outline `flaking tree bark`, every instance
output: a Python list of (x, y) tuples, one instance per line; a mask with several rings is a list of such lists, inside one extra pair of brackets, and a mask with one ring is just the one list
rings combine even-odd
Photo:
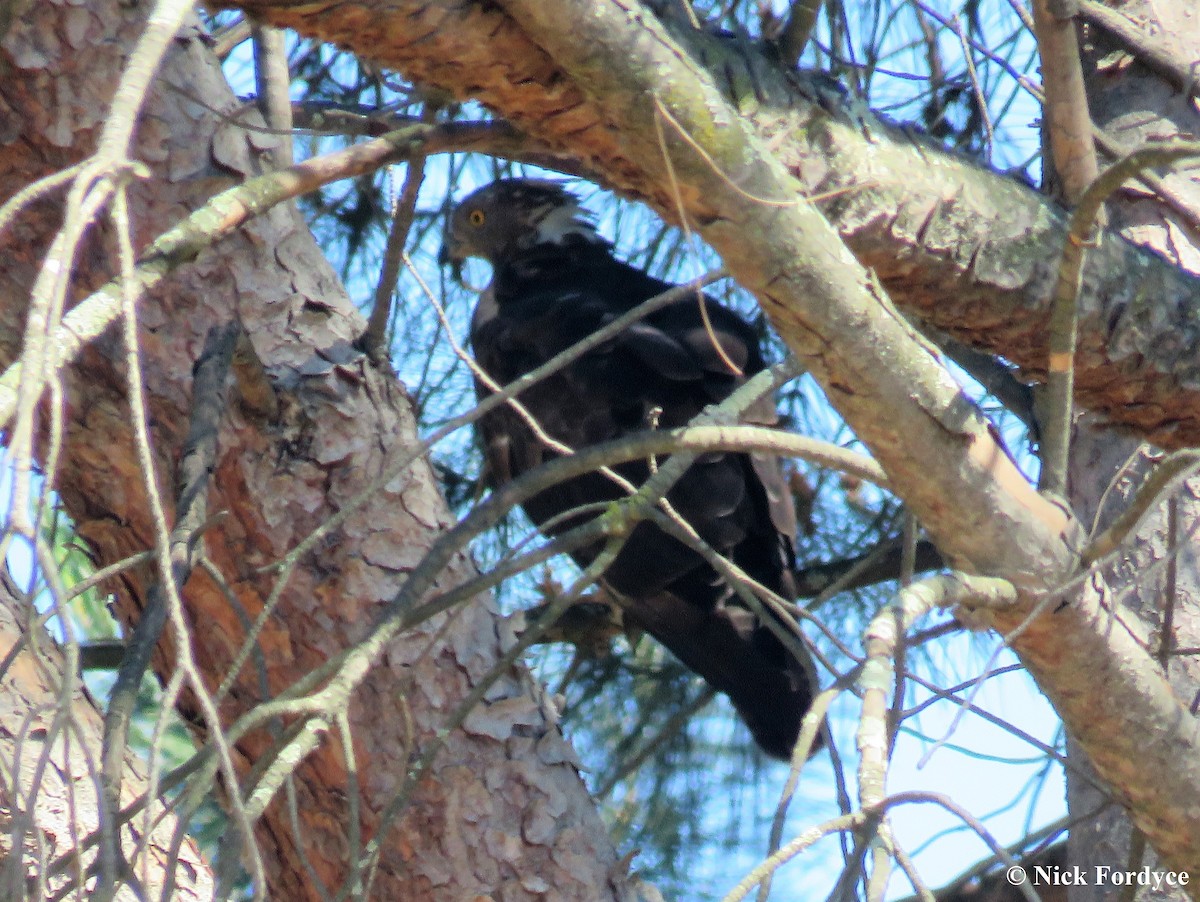
[[(370, 840), (380, 843), (375, 898), (539, 897), (631, 899), (637, 895), (580, 780), (575, 759), (556, 728), (553, 705), (520, 667), (503, 672), (461, 728), (439, 737), (438, 729), (514, 641), (485, 598), (390, 642), (346, 703), (317, 713), (314, 730), (327, 738), (295, 771), (289, 790), (303, 819), (295, 826), (279, 797), (255, 830), (271, 898), (301, 900), (336, 893)], [(364, 490), (417, 442), (411, 401), (391, 374), (375, 367), (352, 344), (364, 326), (297, 213), (285, 204), (180, 271), (140, 303), (140, 347), (159, 484), (169, 486), (187, 421), (192, 366), (210, 326), (236, 317), (250, 337), (256, 364), (269, 378), (278, 406), (232, 402), (223, 424), (203, 543), (225, 586), (197, 571), (185, 588), (189, 654), (214, 692), (247, 634), (244, 620), (258, 616), (276, 581), (268, 567)], [(369, 493), (367, 501), (297, 566), (255, 645), (274, 697), (360, 638), (451, 519), (423, 457)], [(92, 154), (127, 54), (144, 30), (148, 6), (33, 4), (9, 28), (0, 51), (0, 196), (6, 197)], [(217, 192), (259, 172), (258, 153), (275, 138), (242, 131), (222, 118), (237, 105), (194, 19), (173, 40), (140, 119), (133, 155), (151, 167), (152, 180), (131, 189), (135, 247), (139, 248)], [(118, 330), (108, 330), (63, 376), (63, 404), (69, 415), (54, 485), (93, 551), (106, 563), (155, 544), (130, 434), (124, 351)], [(4, 230), (0, 351), (6, 366), (18, 357), (31, 285), (61, 218), (61, 203), (39, 199)], [(75, 262), (74, 298), (116, 275), (113, 228), (102, 221), (91, 230)], [(263, 698), (254, 663), (246, 665), (219, 707), (225, 726)], [(247, 732), (232, 748), (242, 775), (265, 760), (282, 720)], [(129, 622), (142, 609), (153, 572), (128, 570), (119, 577), (120, 614)], [(403, 816), (393, 823), (385, 811), (418, 758), (439, 742), (445, 747), (415, 785)], [(445, 591), (474, 575), (469, 558), (459, 551), (441, 572), (433, 591)], [(181, 651), (179, 634), (168, 629), (154, 664), (165, 677), (175, 671)], [(211, 735), (192, 686), (180, 707), (202, 734)], [(44, 418), (39, 449), (53, 438)]]
[[(1161, 504), (1157, 504), (1118, 557), (1096, 575), (1097, 585), (1147, 625), (1148, 649), (1157, 659), (1176, 693), (1195, 713), (1200, 690), (1200, 667), (1195, 656), (1178, 651), (1200, 646), (1200, 588), (1197, 584), (1197, 480), (1190, 479), (1177, 486)], [(1136, 1), (1108, 11), (1129, 21), (1157, 21), (1159, 28), (1133, 48), (1103, 26), (1090, 27), (1083, 57), (1085, 85), (1094, 122), (1113, 141), (1128, 149), (1166, 138), (1194, 139), (1200, 130), (1191, 84), (1183, 84), (1147, 61), (1189, 58), (1186, 44), (1200, 39), (1200, 24), (1182, 8), (1161, 9)], [(1200, 229), (1193, 212), (1200, 209), (1200, 186), (1194, 166), (1184, 166), (1162, 178), (1160, 194), (1153, 193), (1144, 185), (1129, 184), (1109, 206), (1112, 227), (1129, 239), (1152, 248), (1187, 272), (1200, 273)], [(1089, 412), (1077, 420), (1070, 477), (1071, 500), (1084, 522), (1097, 521), (1102, 528), (1121, 512), (1160, 452), (1134, 438), (1118, 438)], [(1153, 848), (1148, 848), (1123, 808), (1104, 805), (1108, 800), (1091, 778), (1085, 755), (1071, 755), (1082, 770), (1067, 771), (1068, 807), (1074, 817), (1103, 809), (1070, 832), (1071, 860), (1093, 875), (1097, 866), (1161, 867)], [(1101, 887), (1083, 885), (1070, 888), (1070, 902), (1091, 902), (1105, 897)], [(1178, 890), (1170, 898), (1184, 898)]]
[[(97, 784), (86, 778), (97, 769), (102, 727), (101, 711), (74, 681), (72, 669), (79, 663), (37, 633), (43, 628), (30, 622), (34, 608), (6, 572), (0, 573), (0, 658), (4, 663), (0, 686), (0, 752), (5, 774), (0, 791), (0, 859), (5, 863), (0, 881), (8, 898), (23, 898), (27, 888), (32, 898), (49, 897), (77, 885), (93, 856), (84, 852), (77, 860), (69, 857), (77, 837), (97, 829), (98, 819)], [(120, 844), (129, 859), (139, 842), (146, 842), (150, 854), (140, 857), (136, 881), (147, 892), (157, 892), (165, 883), (164, 869), (176, 825), (174, 817), (157, 804), (138, 814), (119, 833)], [(172, 876), (180, 902), (213, 898), (214, 876), (194, 843), (188, 840), (180, 851)], [(131, 805), (149, 786), (146, 766), (129, 753), (122, 805)], [(54, 873), (48, 864), (66, 854), (68, 865)], [(13, 838), (19, 835), (25, 841), (14, 851)], [(135, 897), (127, 890), (118, 897), (124, 902)], [(15, 830), (14, 818), (28, 821)]]

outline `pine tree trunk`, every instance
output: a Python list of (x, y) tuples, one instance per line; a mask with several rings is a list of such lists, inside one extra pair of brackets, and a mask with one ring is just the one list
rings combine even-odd
[[(347, 702), (332, 690), (319, 698), (312, 726), (319, 746), (297, 766), (288, 789), (278, 791), (254, 832), (272, 899), (304, 900), (335, 892), (371, 840), (379, 843), (373, 899), (540, 898), (551, 886), (561, 899), (629, 898), (630, 886), (558, 728), (552, 705), (520, 666), (503, 671), (461, 729), (438, 732), (513, 640), (485, 595), (417, 626), (393, 641), (353, 680)], [(300, 218), (286, 205), (257, 220), (166, 280), (139, 304), (141, 350), (158, 486), (171, 487), (188, 415), (194, 362), (210, 326), (239, 318), (274, 391), (279, 410), (266, 414), (234, 390), (224, 416), (203, 541), (226, 586), (195, 572), (184, 590), (188, 649), (210, 693), (216, 689), (278, 578), (268, 567), (347, 504), (417, 441), (410, 399), (390, 371), (375, 366), (352, 345), (364, 325)], [(426, 460), (421, 458), (392, 477), (300, 561), (219, 714), (225, 727), (262, 699), (259, 666), (274, 697), (362, 637), (451, 521)], [(0, 198), (84, 158), (94, 150), (123, 66), (143, 29), (150, 3), (27, 3), (0, 44)], [(196, 22), (190, 22), (169, 45), (165, 62), (144, 107), (133, 155), (150, 166), (153, 178), (130, 188), (135, 247), (139, 248), (217, 192), (259, 172), (259, 150), (274, 140), (221, 122), (237, 106)], [(111, 328), (62, 373), (66, 434), (54, 484), (101, 564), (153, 547), (155, 533), (131, 436), (125, 358), (119, 328)], [(0, 362), (8, 366), (17, 356), (31, 286), (63, 208), (62, 190), (32, 204), (1, 236)], [(116, 273), (113, 225), (103, 217), (84, 239), (71, 297), (84, 296)], [(281, 726), (298, 723), (291, 715), (250, 729), (231, 749), (242, 778), (277, 745)], [(113, 581), (120, 617), (128, 624), (143, 607), (153, 574), (143, 568)], [(434, 592), (449, 590), (475, 574), (466, 552), (459, 548), (437, 576)], [(179, 666), (181, 637), (169, 626), (154, 663), (165, 678)], [(387, 810), (422, 754), (432, 759), (397, 814)], [(182, 697), (181, 709), (203, 737), (213, 733), (193, 690)], [(44, 455), (54, 426), (48, 414), (39, 420), (39, 448)], [(294, 791), (295, 822), (284, 799)]]
[[(1153, 509), (1129, 541), (1127, 551), (1097, 578), (1099, 587), (1124, 616), (1137, 615), (1149, 632), (1152, 654), (1160, 656), (1175, 694), (1195, 711), (1200, 689), (1200, 665), (1194, 655), (1170, 656), (1173, 649), (1200, 647), (1200, 573), (1197, 564), (1200, 481), (1190, 478)], [(1088, 100), (1093, 121), (1128, 150), (1171, 138), (1194, 140), (1200, 126), (1193, 105), (1160, 74), (1135, 61), (1128, 48), (1110, 33), (1093, 25), (1087, 29), (1083, 53)], [(1070, 830), (1070, 863), (1082, 867), (1090, 882), (1070, 888), (1070, 902), (1080, 902), (1119, 897), (1121, 889), (1096, 879), (1099, 868), (1138, 871), (1147, 866), (1160, 871), (1156, 856), (1134, 832), (1126, 810), (1108, 803), (1111, 797), (1077, 744), (1069, 743), (1068, 806), (1072, 818), (1083, 818)], [(1124, 510), (1160, 453), (1132, 438), (1119, 436), (1096, 417), (1084, 414), (1077, 422), (1072, 449), (1070, 497), (1081, 519), (1103, 530)], [(1109, 206), (1115, 228), (1132, 241), (1148, 246), (1185, 270), (1200, 274), (1200, 233), (1161, 199), (1143, 191), (1120, 191)], [(1132, 0), (1112, 9), (1131, 22), (1153, 23), (1145, 34), (1187, 69), (1200, 43), (1200, 20), (1187, 7)], [(1200, 210), (1200, 178), (1186, 170), (1164, 177), (1168, 190), (1194, 214)], [(1151, 894), (1154, 899), (1187, 899), (1187, 892)]]

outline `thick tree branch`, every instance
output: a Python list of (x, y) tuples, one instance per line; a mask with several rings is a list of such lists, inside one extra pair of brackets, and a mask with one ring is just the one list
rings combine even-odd
[[(1046, 325), (1057, 262), (1068, 229), (1062, 210), (1018, 181), (984, 169), (875, 120), (817, 78), (782, 70), (772, 55), (732, 37), (682, 29), (673, 40), (697, 70), (708, 70), (799, 182), (799, 193), (825, 197), (821, 208), (862, 263), (873, 269), (898, 306), (973, 346), (1005, 357), (1022, 368), (1026, 379), (1040, 378), (1046, 369)], [(334, 2), (294, 6), (267, 0), (242, 0), (233, 4), (398, 69), (413, 80), (480, 100), (556, 152), (582, 149), (602, 182), (648, 201), (667, 218), (677, 219), (673, 197), (662, 179), (650, 178), (618, 140), (621, 134), (520, 28), (496, 8), (469, 7), (469, 12), (429, 0), (400, 0), (365, 17), (343, 16)], [(1167, 448), (1200, 443), (1200, 311), (1191, 303), (1198, 283), (1154, 255), (1117, 238), (1089, 257), (1080, 312), (1080, 343), (1076, 361), (1076, 402)], [(387, 28), (391, 15), (406, 27)]]
[(1138, 60), (1163, 77), (1176, 88), (1190, 96), (1194, 96), (1200, 88), (1200, 78), (1193, 63), (1189, 65), (1186, 55), (1177, 51), (1189, 49), (1172, 47), (1170, 41), (1164, 40), (1161, 31), (1152, 31), (1130, 18), (1121, 10), (1109, 8), (1096, 0), (1079, 0), (1078, 17), (1112, 35), (1134, 54)]
[[(210, 324), (240, 316), (279, 403), (272, 421), (237, 404), (222, 423), (220, 464), (211, 485), (213, 508), (228, 512), (206, 532), (213, 562), (246, 612), (255, 617), (274, 586), (267, 566), (334, 514), (396, 455), (418, 444), (410, 401), (392, 378), (375, 370), (351, 345), (364, 325), (288, 204), (255, 219), (255, 190), (207, 213), (193, 255), (221, 232), (224, 245), (161, 278), (178, 261), (162, 260), (156, 285), (139, 299), (147, 410), (158, 472), (171, 472), (184, 435), (190, 366)], [(523, 865), (566, 898), (628, 899), (634, 893), (556, 729), (552, 711), (521, 669), (509, 669), (500, 692), (510, 719), (494, 718), (487, 732), (454, 731), (400, 819), (378, 840), (382, 853), (375, 890), (383, 898), (429, 899), (487, 891), (521, 895), (520, 872), (494, 857), (490, 841), (518, 850)], [(316, 899), (318, 881), (335, 889), (364, 841), (375, 836), (411, 739), (436, 736), (448, 712), (503, 654), (494, 613), (484, 605), (463, 605), (454, 619), (393, 640), (389, 665), (371, 670), (346, 705), (326, 713), (329, 724), (350, 724), (352, 744), (331, 737), (291, 773), (303, 803), (305, 833), (293, 832), (283, 805), (268, 809), (256, 834), (273, 898)], [(271, 693), (281, 692), (354, 641), (449, 519), (425, 460), (416, 459), (343, 522), (339, 539), (315, 550), (295, 568), (261, 637)], [(22, 140), (0, 144), (0, 196), (10, 197), (31, 182), (90, 155), (131, 42), (144, 29), (147, 7), (96, 0), (86, 8), (87, 30), (78, 30), (78, 8), (39, 3), (0, 41), (0, 120)], [(167, 34), (167, 56), (137, 134), (136, 157), (151, 162), (155, 181), (131, 185), (139, 247), (204, 205), (214, 193), (258, 175), (255, 147), (223, 113), (237, 107), (194, 22), (187, 31)], [(73, 417), (54, 483), (101, 561), (119, 560), (149, 543), (154, 532), (129, 435), (123, 357), (118, 344), (102, 337), (60, 373)], [(7, 366), (19, 354), (15, 341), (45, 235), (58, 227), (55, 204), (26, 205), (0, 236), (4, 256), (0, 351)], [(187, 586), (187, 614), (199, 627), (180, 637), (208, 667), (205, 684), (218, 686), (246, 630), (225, 591), (197, 573)], [(114, 278), (113, 255), (101, 241), (77, 260), (79, 296)], [(234, 717), (262, 702), (257, 678), (235, 678), (221, 701), (222, 714)], [(240, 764), (256, 761), (274, 738), (264, 729), (242, 737), (235, 751)], [(436, 578), (445, 592), (475, 575), (465, 555), (455, 555)], [(126, 618), (147, 590), (142, 573), (122, 573), (121, 609)], [(467, 830), (446, 811), (447, 794), (470, 801), (474, 826)], [(318, 173), (272, 173), (278, 200)], [(528, 807), (556, 812), (531, 831), (521, 829)], [(484, 789), (511, 784), (520, 761), (520, 798)], [(159, 647), (168, 658), (177, 652), (171, 633)], [(196, 701), (183, 697), (184, 716), (197, 714)], [(401, 706), (408, 718), (378, 716)]]
[[(894, 491), (904, 497), (941, 549), (985, 572), (1019, 572), (1025, 548), (1040, 547), (1046, 555), (1040, 577), (1031, 571), (1018, 581), (1032, 585), (1072, 559), (1061, 538), (1068, 519), (1037, 497), (1003, 450), (996, 446), (982, 418), (938, 363), (929, 346), (890, 307), (874, 282), (849, 255), (823, 218), (809, 204), (791, 201), (788, 176), (695, 62), (681, 52), (670, 35), (614, 3), (554, 9), (512, 0), (505, 5), (539, 44), (552, 54), (613, 122), (630, 157), (645, 161), (648, 176), (664, 180), (677, 177), (683, 212), (722, 255), (732, 275), (756, 294), (778, 330), (827, 390), (831, 400), (888, 473)], [(973, 512), (1001, 510), (1007, 513), (983, 523)], [(570, 30), (561, 29), (561, 13), (581, 20)]]
[[(415, 217), (417, 200), (424, 178), (426, 157), (418, 152), (408, 159), (403, 186), (392, 210), (392, 220), (383, 257), (383, 266), (375, 289), (373, 301), (366, 328), (359, 341), (361, 346), (372, 359), (380, 362), (387, 357), (387, 328), (393, 309), (393, 301), (397, 280), (401, 271), (411, 228)], [(438, 108), (427, 103), (421, 117), (423, 124), (433, 124)]]

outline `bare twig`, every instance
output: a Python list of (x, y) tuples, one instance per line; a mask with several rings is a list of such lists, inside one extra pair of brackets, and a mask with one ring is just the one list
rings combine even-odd
[[(364, 352), (378, 363), (386, 354), (386, 333), (391, 314), (397, 280), (403, 263), (408, 238), (415, 215), (417, 200), (424, 177), (426, 156), (418, 152), (408, 161), (404, 184), (393, 212), (393, 219), (384, 254), (383, 268), (377, 284), (367, 326), (360, 340)], [(431, 124), (437, 113), (437, 107), (427, 103), (422, 112), (422, 123)]]
[(1180, 549), (1179, 522), (1179, 503), (1177, 495), (1173, 494), (1167, 500), (1167, 571), (1163, 595), (1164, 599), (1157, 655), (1164, 673), (1168, 673), (1170, 658), (1175, 645), (1174, 622), (1176, 607), (1179, 602), (1177, 579), (1178, 563), (1178, 556)]
[(788, 17), (775, 41), (781, 58), (786, 65), (791, 66), (797, 65), (815, 26), (822, 4), (822, 0), (794, 0), (789, 9)]
[[(215, 467), (217, 434), (225, 403), (225, 383), (239, 326), (231, 324), (221, 329), (212, 329), (196, 367), (191, 421), (180, 464), (176, 522), (169, 539), (170, 578), (179, 589), (192, 570), (197, 532), (206, 519), (208, 477)], [(116, 678), (105, 718), (102, 751), (102, 769), (100, 878), (94, 891), (96, 899), (110, 899), (115, 891), (119, 852), (115, 822), (119, 806), (130, 723), (141, 683), (168, 617), (166, 589), (161, 582), (150, 588), (145, 608), (131, 636)]]
[(255, 73), (259, 108), (268, 127), (279, 136), (272, 154), (272, 163), (280, 169), (293, 165), (292, 128), (292, 107), (290, 97), (290, 82), (285, 31), (257, 23), (252, 25), (254, 44)]
[(960, 18), (956, 15), (952, 19), (954, 31), (960, 42), (967, 71), (974, 95), (974, 100), (984, 127), (987, 157), (990, 158), (994, 148), (994, 130), (988, 105), (988, 99), (979, 79), (970, 45), (967, 39), (966, 32), (962, 26)]
[[(755, 886), (785, 863), (803, 852), (823, 837), (832, 833), (858, 831), (871, 821), (883, 817), (891, 807), (909, 804), (935, 804), (947, 810), (960, 819), (986, 843), (996, 857), (1010, 866), (1017, 864), (1006, 849), (1000, 845), (980, 821), (947, 796), (937, 793), (903, 792), (888, 796), (871, 805), (865, 805), (856, 811), (836, 817), (807, 829), (757, 866), (723, 898), (722, 902), (741, 902)], [(1037, 896), (1027, 885), (1019, 889), (1027, 902), (1038, 902)], [(927, 890), (921, 894), (921, 887), (913, 886), (923, 900), (932, 900)]]
[[(818, 693), (805, 717), (792, 759), (789, 773), (773, 818), (767, 854), (772, 854), (778, 850), (781, 844), (787, 811), (794, 796), (804, 764), (807, 762), (821, 726), (824, 722), (830, 705), (837, 696), (853, 686), (860, 673), (860, 668), (856, 667), (848, 673), (841, 676), (830, 686)], [(764, 902), (769, 894), (772, 877), (768, 874), (762, 881), (759, 894), (759, 902)]]
[(1074, 388), (1074, 358), (1078, 341), (1078, 299), (1082, 286), (1082, 271), (1087, 247), (1093, 238), (1104, 201), (1126, 181), (1146, 168), (1166, 165), (1180, 159), (1200, 155), (1200, 142), (1171, 142), (1140, 148), (1116, 163), (1095, 179), (1080, 196), (1072, 214), (1060, 264), (1052, 303), (1046, 403), (1048, 414), (1043, 433), (1043, 468), (1039, 486), (1044, 491), (1060, 495), (1065, 494)]
[(1162, 460), (1147, 477), (1134, 497), (1112, 524), (1091, 542), (1082, 555), (1082, 562), (1085, 567), (1089, 567), (1118, 548), (1125, 537), (1133, 531), (1147, 512), (1174, 483), (1191, 475), (1200, 464), (1200, 452), (1189, 449), (1172, 453)]
[[(887, 539), (862, 554), (844, 560), (808, 565), (796, 571), (796, 579), (799, 598), (814, 597), (813, 607), (818, 607), (838, 593), (900, 577), (902, 549), (896, 539)], [(922, 539), (916, 546), (914, 572), (925, 572), (943, 567), (945, 563), (933, 543)]]

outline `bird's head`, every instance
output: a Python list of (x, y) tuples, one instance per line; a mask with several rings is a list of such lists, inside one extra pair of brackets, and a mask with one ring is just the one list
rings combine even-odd
[(451, 216), (439, 257), (440, 263), (454, 265), (456, 275), (469, 257), (483, 258), (495, 266), (525, 251), (541, 245), (564, 245), (574, 242), (608, 245), (595, 231), (590, 213), (581, 206), (578, 198), (557, 182), (538, 179), (506, 179), (497, 181), (475, 191), (457, 205)]

